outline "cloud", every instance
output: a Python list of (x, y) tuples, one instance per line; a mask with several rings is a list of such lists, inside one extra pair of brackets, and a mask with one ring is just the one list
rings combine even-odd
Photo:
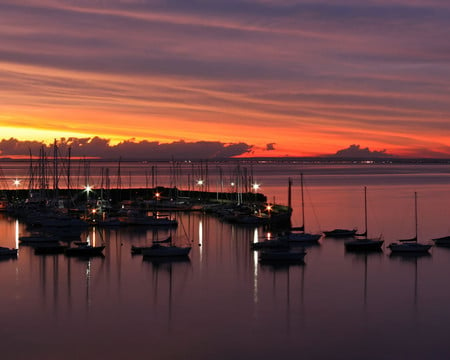
[(393, 156), (387, 153), (386, 154), (386, 150), (376, 151), (372, 151), (368, 148), (362, 148), (358, 145), (353, 144), (349, 146), (349, 147), (345, 149), (339, 150), (333, 156), (340, 158), (355, 158), (359, 159), (386, 158)]
[[(219, 142), (210, 142), (206, 141), (190, 142), (181, 141), (169, 143), (164, 143), (144, 141), (137, 142), (132, 139), (120, 143), (116, 145), (111, 145), (110, 140), (97, 137), (91, 138), (63, 138), (56, 141), (58, 152), (60, 156), (68, 156), (70, 147), (70, 153), (72, 157), (100, 158), (105, 159), (144, 160), (215, 160), (226, 159), (242, 155), (251, 152), (253, 146), (243, 143), (232, 143), (228, 144)], [(35, 157), (40, 156), (42, 149), (49, 158), (53, 156), (53, 145), (46, 145), (37, 141), (20, 141), (11, 137), (10, 139), (4, 139), (0, 141), (0, 153), (2, 157), (22, 157), (29, 156), (30, 152)]]

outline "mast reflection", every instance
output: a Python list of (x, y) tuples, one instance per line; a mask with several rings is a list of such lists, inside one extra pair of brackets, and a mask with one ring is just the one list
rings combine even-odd
[[(171, 330), (174, 313), (174, 298), (180, 298), (178, 291), (183, 292), (184, 290), (184, 286), (187, 282), (186, 277), (191, 273), (186, 270), (191, 268), (191, 260), (187, 257), (147, 258), (143, 257), (143, 263), (150, 264), (152, 272), (152, 284), (153, 302), (152, 306), (157, 313), (164, 313), (159, 311), (167, 305), (167, 329), (170, 334)], [(181, 275), (184, 274), (184, 278), (178, 277), (178, 275)]]

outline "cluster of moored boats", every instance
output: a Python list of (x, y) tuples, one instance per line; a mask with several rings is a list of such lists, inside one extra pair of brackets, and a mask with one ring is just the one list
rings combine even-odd
[[(367, 213), (366, 188), (365, 191), (365, 229), (364, 233), (358, 234), (356, 229), (336, 229), (317, 234), (312, 234), (304, 232), (304, 224), (299, 228), (280, 235), (272, 239), (266, 239), (260, 242), (251, 243), (251, 248), (257, 250), (262, 249), (259, 257), (261, 261), (270, 260), (290, 260), (303, 261), (306, 254), (305, 248), (293, 250), (292, 244), (303, 245), (318, 243), (319, 239), (323, 237), (342, 238), (347, 238), (344, 244), (347, 251), (360, 251), (364, 252), (375, 251), (381, 251), (384, 241), (381, 236), (376, 238), (367, 238)], [(415, 237), (408, 239), (404, 239), (391, 243), (387, 247), (393, 254), (421, 254), (428, 253), (433, 244), (427, 243), (428, 244), (417, 242), (417, 194), (415, 194), (415, 214), (416, 230)], [(437, 246), (450, 246), (450, 235), (438, 238), (432, 239)]]
[[(162, 216), (154, 214), (149, 215), (145, 212), (133, 211), (129, 210), (123, 213), (118, 217), (113, 218), (86, 216), (71, 216), (58, 210), (44, 207), (35, 207), (30, 206), (25, 208), (15, 208), (13, 215), (25, 223), (30, 234), (21, 236), (18, 238), (20, 245), (27, 245), (34, 248), (35, 254), (64, 254), (67, 256), (81, 256), (85, 257), (96, 256), (103, 256), (104, 245), (93, 246), (89, 241), (81, 241), (81, 234), (87, 230), (90, 226), (117, 226), (142, 225), (154, 227), (159, 226), (171, 228), (178, 226), (178, 221), (166, 215)], [(4, 247), (0, 247), (0, 257), (17, 257), (18, 253), (18, 249)]]
[[(356, 229), (347, 230), (345, 229), (337, 229), (329, 231), (325, 231), (320, 234), (313, 234), (305, 233), (302, 228), (298, 231), (292, 231), (273, 237), (266, 238), (261, 241), (251, 243), (250, 245), (253, 250), (260, 250), (259, 257), (259, 261), (303, 261), (306, 254), (306, 248), (311, 245), (318, 244), (320, 239), (325, 238), (339, 238), (346, 239), (344, 243), (346, 251), (351, 252), (382, 252), (384, 241), (381, 237), (377, 238), (367, 238), (366, 233), (358, 234)], [(419, 254), (427, 254), (433, 245), (430, 243), (425, 244), (417, 242), (417, 237), (401, 240), (391, 243), (386, 247), (394, 254), (403, 254), (408, 255)], [(436, 246), (450, 246), (450, 235), (438, 238), (432, 239)]]

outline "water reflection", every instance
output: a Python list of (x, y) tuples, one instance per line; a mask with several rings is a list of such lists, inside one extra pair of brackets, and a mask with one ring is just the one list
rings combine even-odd
[(364, 310), (367, 311), (368, 297), (368, 290), (369, 284), (368, 280), (369, 274), (369, 265), (368, 267), (369, 258), (372, 262), (375, 258), (377, 261), (381, 261), (383, 256), (384, 256), (383, 251), (380, 249), (375, 251), (371, 251), (363, 252), (365, 251), (354, 252), (350, 252), (346, 251), (346, 256), (350, 256), (352, 259), (358, 263), (357, 269), (360, 273), (361, 268), (360, 268), (359, 264), (362, 263), (363, 285), (362, 287), (363, 291), (363, 300)]
[(419, 267), (417, 263), (431, 260), (431, 253), (412, 253), (408, 254), (408, 253), (399, 254), (391, 253), (389, 256), (390, 258), (399, 261), (403, 265), (408, 267), (409, 272), (411, 264), (413, 268), (412, 274), (413, 284), (413, 302), (414, 308), (417, 312), (418, 301), (419, 283), (419, 275), (418, 271)]
[(158, 312), (158, 315), (165, 313), (166, 317), (167, 330), (169, 333), (172, 331), (174, 318), (177, 315), (176, 310), (183, 306), (178, 302), (184, 298), (187, 284), (187, 279), (191, 276), (192, 272), (191, 262), (189, 258), (173, 258), (169, 258), (148, 259), (143, 257), (143, 264), (150, 264), (151, 274), (151, 284), (152, 300), (151, 305), (154, 310)]
[[(155, 358), (185, 359), (187, 355), (201, 359), (226, 359), (240, 357), (253, 359), (290, 358), (299, 354), (306, 358), (354, 358), (404, 358), (406, 349), (408, 359), (448, 358), (450, 354), (445, 341), (450, 313), (447, 305), (450, 300), (447, 275), (450, 270), (450, 250), (436, 247), (425, 257), (397, 256), (384, 253), (346, 253), (342, 239), (322, 239), (318, 246), (308, 247), (304, 263), (258, 263), (258, 253), (250, 249), (250, 244), (261, 238), (267, 229), (232, 225), (199, 212), (178, 214), (195, 245), (187, 259), (146, 260), (131, 254), (131, 245), (149, 245), (153, 240), (171, 236), (180, 241), (185, 238), (183, 229), (156, 229), (137, 227), (91, 229), (81, 235), (81, 240), (107, 244), (103, 258), (68, 258), (64, 255), (35, 256), (33, 248), (18, 244), (18, 235), (27, 233), (23, 224), (0, 214), (1, 244), (9, 247), (20, 246), (20, 256), (16, 261), (0, 262), (2, 337), (9, 345), (5, 358), (58, 358), (73, 359), (98, 357), (107, 359), (142, 358), (151, 350)], [(317, 229), (347, 224), (342, 220), (361, 218), (359, 183), (353, 188), (347, 184), (337, 187), (320, 178), (321, 186), (311, 189), (320, 222)], [(384, 234), (387, 241), (398, 238), (411, 225), (402, 210), (409, 208), (411, 187), (396, 186), (374, 190), (377, 194), (371, 203), (371, 229)], [(423, 212), (421, 216), (421, 238), (430, 238), (447, 230), (439, 227), (447, 221), (448, 196), (444, 190), (449, 186), (428, 185), (423, 192)], [(72, 353), (75, 341), (84, 345)], [(352, 184), (370, 178), (352, 178)], [(412, 336), (424, 338), (421, 346)], [(350, 346), (347, 339), (355, 340)], [(280, 186), (279, 194), (286, 190)]]
[[(253, 300), (256, 305), (258, 302), (258, 252), (254, 250), (253, 255)], [(255, 228), (254, 231), (253, 239), (253, 243), (257, 243), (259, 240), (259, 235), (258, 228)]]

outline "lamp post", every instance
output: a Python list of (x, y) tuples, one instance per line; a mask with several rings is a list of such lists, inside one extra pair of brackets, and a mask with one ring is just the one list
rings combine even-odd
[(252, 186), (252, 188), (255, 194), (255, 203), (257, 200), (257, 194), (259, 187), (260, 189), (260, 184), (254, 183)]
[(18, 199), (18, 186), (19, 186), (21, 182), (22, 181), (17, 178), (13, 181), (13, 185), (15, 186), (15, 194), (16, 202)]
[(199, 189), (200, 194), (200, 198), (203, 198), (203, 191), (204, 181), (203, 179), (199, 179), (198, 181), (197, 179), (197, 186), (199, 186), (200, 190)]
[(86, 192), (86, 209), (87, 209), (89, 202), (89, 195), (92, 190), (92, 185), (91, 187), (88, 183), (84, 188)]

